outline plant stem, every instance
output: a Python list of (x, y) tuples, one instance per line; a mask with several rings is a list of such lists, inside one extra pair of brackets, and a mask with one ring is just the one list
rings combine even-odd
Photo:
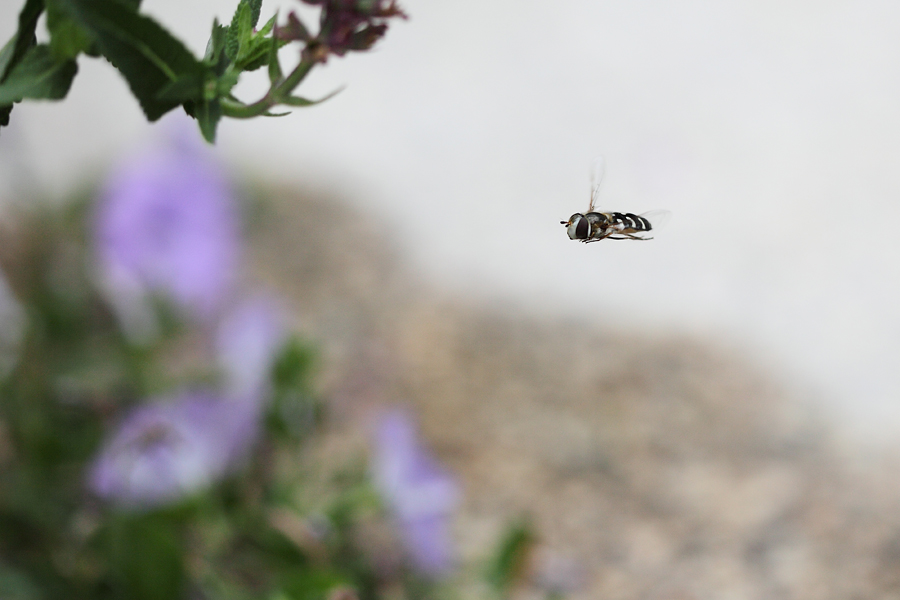
[(289, 75), (281, 82), (273, 85), (267, 93), (260, 100), (248, 105), (223, 98), (221, 102), (222, 114), (232, 118), (247, 119), (263, 115), (273, 107), (281, 103), (283, 99), (289, 97), (292, 92), (302, 81), (317, 62), (304, 57)]

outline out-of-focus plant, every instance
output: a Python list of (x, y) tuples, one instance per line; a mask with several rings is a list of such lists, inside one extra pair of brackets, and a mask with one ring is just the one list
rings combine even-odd
[[(198, 136), (173, 128), (164, 142), (121, 161), (95, 193), (57, 208), (37, 207), (0, 225), (0, 599), (7, 600), (371, 600), (459, 599), (462, 589), (476, 590), (476, 598), (505, 598), (526, 578), (532, 538), (514, 527), (486, 569), (461, 570), (453, 541), (452, 520), (461, 495), (458, 481), (425, 449), (409, 412), (389, 409), (376, 424), (368, 467), (363, 459), (327, 476), (317, 491), (305, 448), (314, 441), (325, 410), (310, 384), (316, 355), (308, 344), (288, 331), (281, 301), (242, 285), (241, 205), (222, 169)], [(332, 56), (366, 50), (385, 34), (390, 18), (406, 18), (393, 0), (300, 0), (321, 10), (315, 34), (292, 11), (280, 27), (275, 16), (258, 29), (261, 0), (241, 0), (229, 25), (214, 24), (205, 56), (198, 60), (166, 29), (139, 11), (140, 0), (25, 0), (15, 36), (0, 50), (0, 126), (8, 124), (13, 104), (26, 99), (61, 99), (68, 93), (80, 56), (103, 57), (121, 72), (151, 122), (179, 105), (198, 122), (203, 138), (212, 143), (221, 117), (273, 116), (276, 106), (301, 107), (317, 103), (293, 93), (311, 70)], [(242, 72), (267, 67), (270, 89), (255, 102), (242, 102), (231, 93)], [(296, 43), (299, 61), (288, 73), (282, 70), (278, 50)], [(35, 33), (40, 16), (45, 15), (50, 41), (37, 44)]]
[[(82, 599), (163, 600), (329, 600), (458, 598), (461, 572), (450, 529), (461, 492), (456, 479), (438, 463), (419, 438), (411, 414), (399, 409), (387, 410), (376, 423), (369, 466), (364, 459), (326, 476), (324, 488), (311, 493), (313, 465), (303, 451), (315, 439), (324, 409), (310, 385), (314, 355), (309, 345), (286, 329), (286, 308), (277, 298), (249, 289), (241, 280), (241, 206), (222, 170), (199, 138), (177, 131), (163, 142), (122, 160), (91, 197), (9, 219), (0, 231), (0, 409), (0, 598), (18, 600)], [(526, 545), (506, 543), (480, 583), (484, 598), (504, 597), (522, 577)]]
[[(224, 116), (244, 119), (259, 116), (277, 116), (271, 110), (277, 106), (304, 107), (323, 101), (298, 96), (294, 92), (315, 65), (325, 63), (330, 55), (342, 56), (348, 52), (367, 50), (384, 35), (389, 19), (406, 17), (393, 0), (300, 0), (320, 8), (319, 30), (313, 34), (292, 11), (285, 26), (279, 27), (276, 14), (258, 29), (262, 0), (241, 0), (228, 26), (214, 21), (205, 56), (197, 58), (163, 26), (139, 11), (141, 0), (26, 0), (19, 15), (17, 32), (0, 51), (0, 127), (7, 125), (14, 104), (23, 100), (58, 100), (65, 97), (78, 70), (77, 59), (82, 55), (105, 58), (123, 75), (148, 120), (153, 121), (179, 105), (197, 121), (206, 140), (213, 143), (219, 121)], [(267, 67), (270, 89), (255, 102), (243, 102), (232, 93), (242, 73)], [(288, 72), (283, 71), (278, 54), (280, 48), (295, 43), (300, 47), (298, 63)], [(38, 20), (45, 12), (50, 41), (37, 44), (36, 32)]]
[(448, 574), (455, 567), (450, 532), (450, 522), (459, 499), (458, 485), (449, 473), (440, 467), (419, 441), (410, 414), (395, 409), (381, 417), (375, 437), (375, 454), (373, 464), (374, 481), (389, 504), (413, 563), (421, 572), (437, 577)]

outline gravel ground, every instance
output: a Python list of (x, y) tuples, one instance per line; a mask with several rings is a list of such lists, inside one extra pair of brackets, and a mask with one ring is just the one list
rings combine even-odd
[(900, 598), (900, 497), (895, 456), (855, 454), (840, 446), (814, 410), (789, 396), (746, 359), (700, 339), (627, 335), (623, 330), (590, 329), (575, 320), (503, 310), (441, 295), (404, 267), (390, 246), (388, 231), (323, 194), (282, 190), (252, 211), (253, 276), (289, 298), (299, 330), (321, 342), (324, 356), (320, 383), (330, 402), (330, 428), (317, 451), (338, 461), (363, 447), (368, 419), (377, 407), (398, 402), (415, 407), (428, 440), (442, 461), (459, 475), (467, 494), (455, 529), (464, 562), (477, 562), (511, 520), (528, 514), (540, 535), (529, 578), (516, 597), (539, 599), (547, 588), (565, 589), (575, 599), (656, 599)]

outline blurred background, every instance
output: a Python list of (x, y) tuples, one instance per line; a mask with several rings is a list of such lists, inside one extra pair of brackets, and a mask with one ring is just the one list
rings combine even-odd
[[(336, 414), (354, 414), (353, 406), (404, 401), (420, 409), (423, 429), (442, 460), (460, 474), (467, 492), (457, 532), (463, 558), (475, 560), (514, 514), (531, 514), (544, 544), (535, 579), (545, 590), (573, 591), (578, 598), (896, 597), (900, 590), (900, 493), (890, 452), (900, 428), (900, 240), (893, 229), (900, 214), (900, 5), (886, 1), (698, 2), (405, 0), (409, 21), (395, 23), (372, 53), (331, 60), (298, 90), (313, 99), (348, 85), (335, 99), (284, 118), (221, 123), (216, 152), (245, 177), (279, 189), (252, 225), (255, 275), (288, 296), (304, 330), (326, 347), (323, 385)], [(155, 135), (115, 70), (99, 61), (80, 58), (80, 73), (65, 102), (20, 104), (0, 137), (0, 197), (61, 197), (103, 172), (113, 158)], [(602, 153), (607, 166), (599, 207), (619, 211), (671, 210), (674, 218), (652, 243), (575, 244), (558, 222), (588, 207), (590, 162)], [(202, 55), (213, 15), (228, 22), (235, 3), (222, 0), (145, 0), (142, 6)], [(313, 457), (334, 464), (359, 445), (359, 429), (335, 427)], [(19, 2), (0, 4), (0, 38), (11, 36)], [(239, 95), (251, 100), (266, 88), (263, 75), (242, 81)], [(265, 1), (262, 15), (298, 9), (299, 3)], [(890, 450), (876, 461), (858, 449)]]
[[(548, 311), (627, 332), (663, 330), (703, 335), (747, 353), (785, 383), (819, 399), (857, 439), (891, 439), (900, 427), (900, 335), (897, 220), (900, 179), (896, 168), (900, 146), (900, 7), (883, 0), (816, 2), (603, 2), (564, 0), (551, 4), (517, 0), (434, 2), (406, 0), (410, 21), (397, 23), (372, 54), (333, 60), (309, 79), (302, 93), (315, 98), (345, 84), (349, 87), (326, 104), (279, 119), (222, 123), (218, 151), (241, 170), (281, 182), (295, 182), (333, 191), (349, 201), (353, 211), (376, 218), (384, 233), (423, 277), (446, 291), (528, 310)], [(60, 196), (150, 131), (119, 75), (101, 61), (81, 59), (79, 75), (66, 102), (20, 104), (0, 141), (3, 189)], [(604, 209), (639, 212), (661, 208), (673, 211), (673, 220), (652, 244), (571, 244), (558, 221), (587, 208), (590, 162), (599, 153), (607, 158), (607, 174), (600, 203)], [(146, 0), (143, 9), (173, 29), (198, 54), (202, 54), (212, 16), (228, 21), (233, 2)], [(19, 3), (0, 5), (0, 38), (12, 34)], [(247, 79), (240, 88), (246, 99), (259, 94), (265, 82)], [(266, 1), (263, 13), (296, 9), (299, 3)], [(320, 227), (340, 237), (340, 224), (324, 222)]]

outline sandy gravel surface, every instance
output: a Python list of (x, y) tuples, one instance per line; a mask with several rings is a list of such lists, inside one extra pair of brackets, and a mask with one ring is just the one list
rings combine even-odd
[(519, 598), (539, 598), (546, 587), (572, 588), (571, 598), (640, 599), (900, 598), (900, 495), (895, 460), (889, 455), (864, 457), (837, 445), (815, 410), (786, 395), (744, 358), (697, 338), (635, 336), (622, 329), (588, 329), (576, 320), (515, 313), (441, 295), (425, 287), (392, 252), (389, 233), (364, 215), (347, 213), (334, 199), (282, 190), (276, 201), (253, 209), (252, 233), (255, 276), (290, 299), (299, 329), (321, 342), (324, 353), (321, 385), (330, 402), (331, 428), (318, 451), (338, 459), (363, 447), (368, 419), (378, 406), (399, 402), (416, 408), (429, 443), (461, 479), (467, 494), (455, 529), (464, 560), (478, 560), (510, 519), (529, 514), (540, 533), (530, 582), (519, 591)]

